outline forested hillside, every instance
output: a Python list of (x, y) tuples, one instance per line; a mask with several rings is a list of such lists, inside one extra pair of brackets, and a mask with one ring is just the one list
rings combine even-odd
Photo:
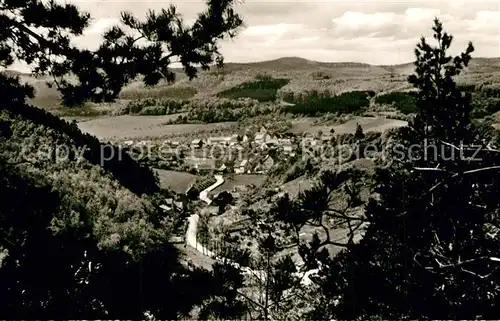
[[(39, 108), (26, 104), (26, 99), (34, 97), (34, 90), (15, 75), (2, 72), (0, 76), (0, 304), (0, 317), (7, 319), (102, 319), (142, 319), (146, 310), (163, 319), (175, 319), (189, 312), (219, 290), (214, 273), (197, 269), (189, 271), (179, 263), (179, 253), (169, 242), (173, 224), (179, 216), (159, 210), (159, 206), (169, 192), (160, 190), (152, 170), (139, 164), (119, 148), (80, 131), (75, 124), (68, 123)], [(196, 76), (191, 64), (208, 65), (218, 57), (216, 42), (241, 25), (241, 19), (231, 9), (232, 1), (208, 3), (206, 11), (199, 14), (198, 22), (187, 37), (168, 22), (180, 17), (173, 6), (157, 15), (152, 13), (142, 22), (127, 13), (122, 18), (129, 28), (143, 33), (150, 44), (139, 46), (118, 26), (108, 32), (99, 49), (93, 52), (74, 47), (70, 37), (79, 36), (88, 25), (90, 16), (73, 5), (33, 0), (21, 2), (2, 0), (0, 4), (0, 19), (2, 23), (0, 34), (0, 67), (9, 67), (16, 60), (30, 64), (36, 74), (52, 76), (65, 104), (78, 106), (87, 101), (112, 101), (127, 82), (139, 75), (144, 75), (144, 82), (155, 85), (165, 74), (170, 82), (172, 75), (168, 71), (169, 59), (161, 59), (161, 44), (179, 41), (180, 46), (172, 50), (172, 56), (182, 56), (186, 73), (191, 77)], [(206, 290), (191, 291), (193, 284), (206, 284)], [(171, 31), (169, 37), (156, 37), (167, 30)], [(79, 80), (75, 83), (68, 80), (68, 74)], [(162, 76), (154, 71), (162, 68)]]

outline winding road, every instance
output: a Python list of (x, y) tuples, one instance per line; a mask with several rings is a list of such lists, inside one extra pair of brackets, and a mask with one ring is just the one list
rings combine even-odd
[[(185, 237), (186, 244), (193, 248), (200, 253), (206, 256), (213, 258), (218, 261), (223, 261), (228, 262), (236, 267), (241, 268), (244, 275), (255, 275), (261, 280), (265, 279), (265, 271), (256, 271), (244, 266), (242, 267), (237, 263), (222, 257), (218, 257), (211, 251), (197, 241), (197, 226), (199, 219), (199, 214), (193, 214), (188, 217), (188, 226)], [(224, 183), (224, 178), (220, 175), (214, 175), (216, 182), (198, 194), (200, 199), (209, 205), (212, 201), (208, 196), (208, 193)], [(298, 272), (294, 274), (301, 279), (301, 283), (307, 285), (311, 283), (309, 276), (316, 273), (319, 269), (315, 269), (304, 272)]]

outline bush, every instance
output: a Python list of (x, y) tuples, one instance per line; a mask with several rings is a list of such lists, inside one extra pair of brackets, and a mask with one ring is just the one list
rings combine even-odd
[(139, 113), (139, 115), (149, 115), (154, 116), (165, 115), (166, 113), (166, 108), (162, 106), (149, 106), (151, 107), (146, 107), (142, 109)]
[(237, 86), (218, 93), (217, 92), (217, 97), (222, 97), (232, 99), (245, 98), (250, 98), (258, 100), (259, 102), (274, 101), (276, 98), (276, 94), (278, 90), (289, 83), (290, 79), (278, 78), (276, 79), (269, 76), (257, 76), (255, 81), (247, 82), (241, 84)]
[(457, 85), (457, 87), (460, 91), (465, 92), (474, 92), (476, 89), (476, 85), (470, 84), (459, 84), (461, 85)]
[(411, 92), (391, 92), (389, 93), (383, 94), (375, 98), (375, 102), (382, 105), (392, 105), (404, 114), (416, 113), (417, 111), (416, 102), (416, 98), (415, 93)]
[(487, 97), (492, 98), (500, 98), (500, 87), (492, 85), (485, 85), (487, 86), (482, 86), (480, 90), (481, 94)]
[(487, 98), (480, 96), (475, 96), (472, 101), (472, 106), (473, 108), (472, 113), (472, 117), (477, 118), (482, 118), (500, 111), (500, 98)]

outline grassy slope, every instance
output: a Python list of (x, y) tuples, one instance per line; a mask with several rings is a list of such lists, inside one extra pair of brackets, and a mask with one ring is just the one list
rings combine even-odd
[(160, 181), (160, 185), (165, 188), (168, 188), (172, 190), (177, 193), (185, 193), (189, 186), (196, 181), (197, 176), (186, 172), (180, 172), (176, 171), (168, 170), (155, 169), (159, 176)]

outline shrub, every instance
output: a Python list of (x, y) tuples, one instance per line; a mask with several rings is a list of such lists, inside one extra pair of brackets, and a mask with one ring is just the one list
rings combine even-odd
[(139, 113), (139, 115), (153, 115), (151, 116), (160, 115), (165, 115), (166, 111), (166, 108), (162, 106), (149, 106), (151, 107), (146, 107), (142, 109)]
[(459, 84), (461, 85), (457, 85), (457, 87), (460, 91), (465, 92), (474, 92), (476, 89), (476, 85), (470, 84)]
[(473, 110), (472, 111), (472, 117), (477, 118), (482, 118), (500, 111), (500, 98), (488, 98), (480, 96), (474, 96), (472, 103)]

